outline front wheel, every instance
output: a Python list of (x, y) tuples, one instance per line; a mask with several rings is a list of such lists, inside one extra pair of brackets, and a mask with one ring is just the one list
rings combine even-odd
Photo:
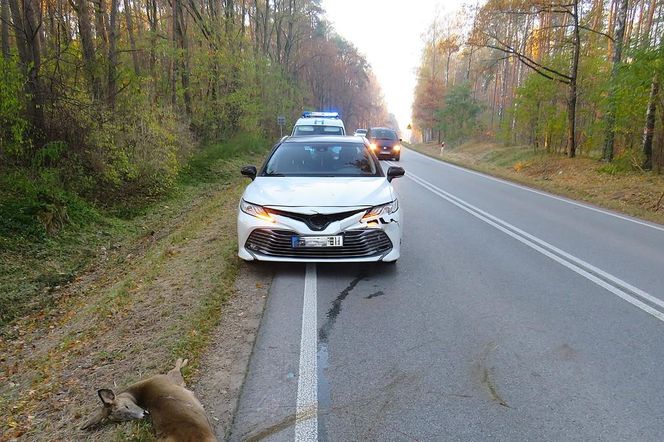
[(400, 162), (400, 155), (399, 155), (395, 157), (393, 157), (393, 160), (398, 162), (399, 160)]

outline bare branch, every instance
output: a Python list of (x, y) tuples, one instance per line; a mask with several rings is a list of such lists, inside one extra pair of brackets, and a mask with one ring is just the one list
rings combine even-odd
[(518, 59), (531, 68), (545, 71), (557, 76), (567, 81), (568, 82), (573, 80), (571, 76), (560, 72), (556, 70), (543, 65), (530, 58), (516, 50), (495, 36), (486, 33), (484, 34), (496, 41), (500, 46), (491, 45), (487, 43), (483, 44), (483, 46), (502, 51), (502, 52), (515, 55)]

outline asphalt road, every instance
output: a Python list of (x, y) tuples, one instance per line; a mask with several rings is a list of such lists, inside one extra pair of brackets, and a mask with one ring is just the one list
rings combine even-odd
[(405, 230), (402, 256), (396, 266), (356, 265), (278, 265), (233, 427), (231, 440), (396, 440), (599, 440), (662, 441), (664, 435), (664, 228), (528, 189), (448, 165), (406, 149), (401, 162), (408, 176), (395, 182), (405, 214)]

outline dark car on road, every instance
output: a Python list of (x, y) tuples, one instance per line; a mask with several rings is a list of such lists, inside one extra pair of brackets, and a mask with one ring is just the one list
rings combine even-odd
[(389, 158), (396, 161), (400, 161), (401, 145), (401, 140), (398, 136), (396, 131), (390, 128), (378, 127), (369, 128), (366, 138), (371, 142), (371, 148), (377, 157), (382, 158)]

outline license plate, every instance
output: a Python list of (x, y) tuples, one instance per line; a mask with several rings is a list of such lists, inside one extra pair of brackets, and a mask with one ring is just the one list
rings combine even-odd
[(336, 236), (292, 236), (291, 240), (293, 248), (306, 247), (343, 247), (343, 236), (338, 235)]

